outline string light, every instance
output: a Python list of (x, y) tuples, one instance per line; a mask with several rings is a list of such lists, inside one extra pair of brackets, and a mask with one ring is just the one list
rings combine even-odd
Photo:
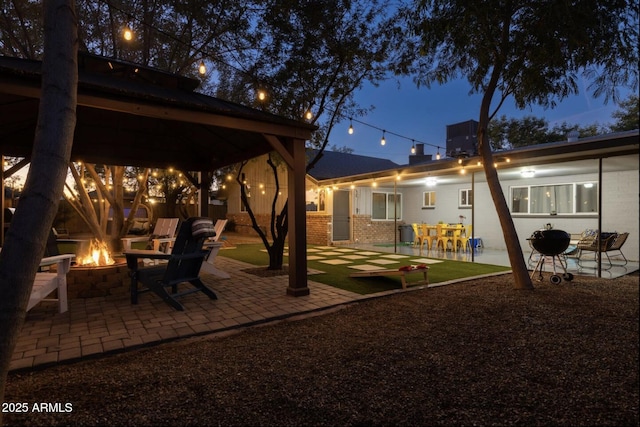
[(415, 142), (413, 139), (412, 141), (411, 154), (415, 154), (416, 153)]
[(351, 122), (356, 122), (363, 125), (383, 132), (383, 137), (381, 140), (381, 145), (386, 145), (386, 133), (388, 133), (398, 137), (412, 141), (413, 146), (411, 152), (414, 153), (413, 149), (416, 143), (420, 143), (424, 145), (432, 147), (437, 149), (436, 159), (440, 160), (441, 157), (440, 152), (440, 148), (444, 149), (444, 147), (429, 143), (420, 141), (418, 140), (383, 129), (362, 121), (349, 117), (350, 123), (351, 128)]
[[(185, 44), (194, 50), (213, 60), (221, 63), (226, 66), (231, 67), (244, 74), (249, 74), (244, 71), (213, 56), (180, 40), (174, 35), (153, 26), (139, 19), (135, 16), (128, 12), (111, 4), (108, 0), (100, 0), (127, 16), (131, 20), (133, 20), (143, 25), (147, 26), (179, 43)], [(386, 142), (385, 135), (387, 131), (367, 123), (354, 119), (350, 118), (350, 125), (348, 131), (349, 134), (353, 134), (353, 129), (352, 120), (369, 127), (383, 131), (383, 136), (381, 140), (381, 145), (385, 146)], [(123, 31), (123, 37), (128, 41), (133, 40), (134, 34), (129, 23)], [(439, 160), (441, 158), (440, 151), (440, 146), (420, 141), (417, 142), (437, 149), (436, 159)], [(206, 66), (202, 60), (198, 68), (198, 72), (203, 76), (206, 72)], [(263, 102), (266, 98), (266, 93), (262, 90), (258, 92), (258, 99)], [(304, 117), (309, 121), (314, 117), (310, 108), (305, 113)], [(410, 139), (405, 136), (389, 131), (389, 133), (398, 137), (409, 140)], [(414, 153), (416, 140), (411, 139), (413, 143), (411, 152)]]
[(133, 38), (133, 32), (131, 29), (129, 25), (128, 25), (124, 28), (123, 33), (123, 38), (127, 41), (131, 41)]
[(203, 60), (201, 60), (198, 70), (199, 74), (204, 76), (205, 75), (207, 70), (206, 67), (206, 66)]

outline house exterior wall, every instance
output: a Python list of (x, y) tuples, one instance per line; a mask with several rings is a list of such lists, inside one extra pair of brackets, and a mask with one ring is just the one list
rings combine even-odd
[[(353, 208), (352, 213), (352, 243), (374, 243), (393, 242), (397, 226), (414, 223), (438, 223), (438, 222), (471, 224), (473, 218), (474, 237), (481, 238), (485, 247), (497, 250), (506, 250), (506, 244), (497, 214), (486, 182), (478, 182), (484, 172), (478, 171), (474, 185), (475, 212), (469, 207), (460, 207), (458, 202), (460, 190), (472, 190), (471, 175), (466, 183), (446, 184), (438, 184), (434, 187), (399, 187), (395, 190), (397, 194), (402, 194), (402, 218), (395, 223), (391, 221), (371, 220), (372, 192), (394, 192), (393, 187), (380, 187), (360, 186), (352, 191)], [(603, 231), (629, 232), (632, 237), (640, 235), (638, 223), (638, 171), (632, 171), (603, 173), (602, 204)], [(512, 215), (521, 247), (525, 253), (530, 250), (528, 239), (532, 233), (550, 223), (557, 229), (562, 229), (573, 234), (578, 234), (588, 228), (598, 228), (598, 217), (596, 213), (581, 215)], [(569, 183), (587, 181), (597, 181), (598, 177), (596, 173), (565, 176), (553, 176), (535, 179), (536, 185)], [(531, 184), (530, 179), (506, 179), (502, 176), (501, 185), (505, 196), (509, 202), (511, 187)], [(624, 252), (628, 259), (638, 260), (638, 239), (629, 238), (625, 244)], [(424, 191), (436, 191), (436, 207), (425, 209), (422, 205)], [(331, 200), (331, 192), (327, 198)], [(326, 218), (330, 223), (330, 215)]]
[[(271, 167), (266, 162), (269, 157), (265, 155), (251, 160), (242, 169), (247, 187), (247, 192), (249, 196), (249, 204), (261, 229), (267, 233), (270, 229), (271, 213), (274, 196), (279, 192), (275, 207), (277, 215), (281, 212), (287, 199), (288, 185), (286, 166), (282, 165), (278, 166), (278, 182), (276, 187), (276, 181)], [(232, 222), (232, 226), (237, 233), (252, 236), (258, 236), (253, 228), (249, 214), (241, 208), (240, 187), (234, 174), (231, 179), (225, 182), (227, 198), (227, 219)]]
[[(398, 232), (397, 226), (414, 223), (435, 223), (441, 222), (472, 224), (472, 208), (458, 206), (459, 191), (472, 188), (472, 175), (468, 172), (467, 181), (447, 184), (445, 179), (434, 187), (420, 186), (408, 186), (400, 181), (395, 190), (397, 194), (402, 194), (402, 217), (399, 221), (371, 219), (373, 191), (394, 193), (393, 185), (383, 184), (374, 189), (369, 185), (357, 187), (351, 190), (351, 243), (392, 243)], [(616, 160), (605, 158), (603, 162), (602, 191), (602, 231), (630, 232), (630, 237), (623, 248), (624, 255), (631, 261), (638, 261), (640, 228), (638, 219), (639, 211), (638, 195), (639, 191), (638, 169), (626, 171), (607, 172), (607, 162)], [(484, 247), (499, 250), (507, 250), (501, 226), (482, 170), (475, 171), (474, 194), (475, 207), (473, 214), (474, 236), (482, 239)], [(598, 214), (570, 215), (523, 215), (513, 214), (513, 219), (521, 246), (525, 255), (530, 249), (528, 239), (534, 231), (550, 223), (554, 228), (577, 234), (588, 228), (598, 228)], [(559, 174), (555, 176), (539, 176), (527, 179), (510, 179), (506, 177), (508, 169), (499, 171), (502, 189), (509, 203), (511, 187), (531, 184), (534, 179), (536, 184), (559, 184), (598, 180), (598, 173), (566, 174), (563, 170), (563, 163), (557, 163)], [(326, 188), (325, 211), (317, 212), (307, 212), (307, 239), (310, 244), (327, 245), (332, 244), (332, 191)], [(255, 233), (251, 228), (247, 213), (239, 213), (239, 191), (237, 187), (229, 192), (228, 217), (237, 223), (239, 232)], [(436, 205), (431, 208), (422, 207), (424, 191), (436, 191)], [(260, 172), (249, 175), (247, 170), (247, 180), (266, 181), (260, 174), (272, 173), (263, 167)], [(285, 196), (280, 199), (283, 204), (286, 199), (286, 171), (281, 171), (280, 180), (281, 191)], [(258, 220), (266, 225), (270, 219), (270, 215), (262, 212)], [(252, 198), (257, 197), (255, 183), (251, 186)], [(259, 207), (270, 212), (270, 204), (262, 203)], [(316, 188), (315, 184), (308, 180), (307, 189)]]
[[(374, 188), (368, 186), (366, 187), (359, 187), (352, 190), (352, 237), (351, 241), (354, 243), (387, 243), (392, 242), (398, 237), (398, 227), (405, 224), (404, 217), (404, 212), (401, 213), (401, 218), (396, 221), (392, 219), (388, 220), (384, 220), (372, 219), (372, 200), (374, 192), (394, 193), (394, 188), (391, 186), (382, 186)], [(402, 194), (407, 189), (396, 188), (396, 194)], [(406, 203), (403, 196), (403, 211)]]
[[(606, 172), (607, 158), (603, 162), (605, 170), (602, 177), (602, 231), (630, 232), (630, 236), (623, 248), (624, 255), (630, 260), (637, 261), (639, 251), (638, 238), (640, 231), (638, 218), (639, 212), (638, 196), (639, 192), (638, 170), (610, 172)], [(433, 187), (411, 187), (402, 189), (404, 218), (406, 223), (436, 223), (440, 221), (451, 223), (459, 222), (459, 215), (465, 216), (464, 224), (472, 224), (472, 209), (458, 207), (459, 189), (471, 189), (471, 176), (468, 184), (437, 185)], [(542, 228), (549, 222), (554, 228), (577, 234), (588, 228), (598, 229), (598, 217), (596, 213), (580, 215), (520, 215), (516, 214), (512, 216), (522, 250), (526, 253), (531, 249), (527, 240), (534, 231)], [(506, 250), (506, 244), (497, 214), (488, 188), (485, 182), (476, 182), (474, 186), (474, 236), (481, 238), (485, 247), (498, 250)], [(535, 185), (570, 183), (598, 180), (598, 173), (535, 177)], [(501, 178), (501, 186), (508, 203), (510, 198), (511, 187), (531, 184), (531, 179), (517, 179), (507, 180)], [(436, 191), (436, 208), (422, 209), (422, 195), (423, 191)]]
[[(284, 206), (287, 199), (287, 172), (284, 166), (278, 167), (278, 187), (276, 187), (276, 183), (274, 175), (271, 168), (266, 163), (267, 156), (262, 156), (252, 160), (243, 168), (249, 199), (249, 203), (254, 213), (271, 213), (273, 198), (278, 190), (279, 194), (275, 212), (279, 213)], [(228, 187), (227, 209), (230, 214), (241, 213), (241, 201), (239, 184), (235, 180), (235, 175), (232, 180), (227, 181), (225, 185)]]
[[(630, 232), (630, 237), (625, 244), (623, 251), (629, 260), (638, 261), (638, 238), (640, 230), (638, 224), (638, 171), (603, 173), (602, 182), (602, 231)], [(513, 216), (520, 244), (525, 252), (529, 251), (529, 244), (527, 240), (535, 230), (542, 229), (548, 222), (555, 228), (578, 234), (587, 228), (598, 229), (598, 214), (586, 215), (532, 215), (528, 216), (520, 215)], [(477, 189), (485, 194), (478, 192), (476, 200), (475, 225), (475, 236), (482, 237), (485, 247), (506, 250), (506, 245), (496, 212), (487, 187), (485, 183)], [(587, 181), (597, 181), (597, 174), (584, 174), (578, 175), (540, 178), (536, 178), (536, 184), (554, 184)], [(501, 182), (504, 193), (508, 200), (511, 186), (527, 184), (527, 180), (513, 180)], [(478, 200), (485, 200), (488, 202), (480, 204)]]

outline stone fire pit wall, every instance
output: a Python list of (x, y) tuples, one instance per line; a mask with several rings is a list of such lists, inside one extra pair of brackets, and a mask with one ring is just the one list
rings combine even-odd
[(86, 298), (122, 295), (128, 295), (130, 281), (129, 272), (126, 263), (119, 263), (109, 266), (88, 267), (74, 266), (67, 275), (68, 298)]

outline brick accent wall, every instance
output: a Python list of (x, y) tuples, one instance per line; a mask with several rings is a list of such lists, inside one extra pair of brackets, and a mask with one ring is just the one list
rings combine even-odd
[[(239, 213), (235, 214), (227, 214), (227, 220), (235, 222), (234, 228), (230, 230), (242, 235), (253, 236), (258, 236), (252, 225), (250, 217), (247, 213)], [(263, 231), (267, 232), (270, 226), (271, 214), (257, 214), (256, 217), (258, 223)], [(229, 224), (227, 224), (227, 229), (229, 229)]]
[(332, 221), (332, 216), (328, 215), (308, 214), (306, 219), (307, 221), (307, 243), (315, 245), (330, 245), (331, 239), (331, 224), (327, 224)]
[[(370, 215), (353, 215), (353, 238), (356, 243), (388, 243), (394, 241), (394, 233), (398, 233), (397, 229), (394, 225), (394, 221), (372, 221)], [(405, 224), (402, 222), (397, 222), (395, 225), (399, 226)]]
[[(306, 219), (307, 223), (307, 243), (317, 245), (329, 245), (331, 237), (331, 227), (327, 223), (331, 222), (332, 216), (328, 215), (308, 214)], [(239, 234), (250, 236), (258, 236), (253, 228), (251, 222), (249, 215), (244, 213), (239, 214), (227, 214), (227, 219), (235, 222), (235, 231)], [(270, 224), (271, 216), (266, 214), (260, 214), (255, 217), (263, 230), (267, 230)]]

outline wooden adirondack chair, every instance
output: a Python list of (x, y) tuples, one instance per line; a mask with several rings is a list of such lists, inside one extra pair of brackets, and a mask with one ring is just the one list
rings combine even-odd
[[(194, 292), (202, 291), (211, 299), (217, 299), (217, 295), (200, 280), (199, 273), (203, 262), (209, 251), (203, 250), (203, 244), (206, 239), (214, 236), (213, 222), (209, 218), (193, 217), (183, 222), (176, 237), (171, 254), (167, 254), (143, 250), (132, 250), (124, 252), (131, 277), (131, 304), (137, 304), (139, 292), (152, 291), (162, 298), (165, 302), (177, 310), (184, 311), (184, 306), (175, 299)], [(166, 264), (157, 265), (146, 267), (140, 266), (140, 260), (146, 258), (167, 260)], [(194, 288), (178, 292), (178, 285), (189, 282)], [(146, 287), (139, 290), (139, 283)], [(166, 290), (171, 287), (171, 294)]]
[(224, 245), (226, 243), (219, 241), (219, 240), (228, 220), (224, 219), (218, 219), (214, 226), (215, 236), (212, 237), (206, 240), (204, 244), (204, 248), (207, 252), (204, 263), (202, 264), (201, 271), (203, 273), (211, 274), (223, 278), (229, 278), (232, 276), (214, 266), (214, 261), (219, 251)]
[(179, 218), (158, 218), (157, 222), (151, 235), (147, 236), (126, 237), (122, 239), (124, 251), (130, 251), (133, 242), (149, 242), (150, 248), (156, 251), (161, 251), (165, 253), (171, 253), (172, 244), (175, 240), (176, 231), (179, 223)]

